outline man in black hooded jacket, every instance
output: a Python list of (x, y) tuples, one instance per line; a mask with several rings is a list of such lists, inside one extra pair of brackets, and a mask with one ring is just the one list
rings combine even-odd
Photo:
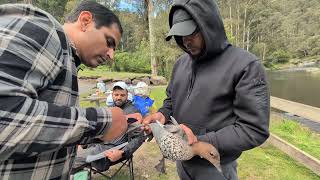
[(187, 161), (177, 162), (177, 168), (179, 176), (182, 180), (195, 179), (237, 179), (237, 159), (243, 151), (251, 149), (260, 145), (268, 138), (269, 134), (268, 128), (269, 124), (269, 96), (265, 71), (258, 58), (245, 50), (232, 46), (228, 41), (217, 5), (213, 0), (177, 0), (173, 5), (170, 11), (169, 18), (170, 29), (167, 40), (173, 36), (178, 44), (186, 53), (179, 57), (174, 66), (171, 79), (166, 91), (167, 97), (158, 112), (144, 119), (144, 125), (159, 119), (164, 124), (172, 116), (181, 124), (187, 135), (190, 144), (199, 141), (209, 142), (218, 149), (221, 157), (221, 163), (223, 175), (219, 173), (215, 167), (205, 160), (199, 157), (195, 157)]

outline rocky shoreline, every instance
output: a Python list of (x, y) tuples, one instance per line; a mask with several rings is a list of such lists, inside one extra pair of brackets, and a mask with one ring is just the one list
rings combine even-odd
[(320, 60), (312, 60), (314, 61), (298, 62), (293, 62), (289, 64), (285, 65), (283, 65), (277, 64), (280, 65), (277, 69), (271, 70), (274, 71), (299, 71), (312, 72), (312, 73), (316, 72), (320, 72)]
[(84, 76), (79, 77), (80, 80), (89, 81), (95, 83), (100, 82), (104, 82), (105, 84), (109, 84), (114, 82), (123, 81), (127, 83), (128, 84), (136, 85), (139, 82), (144, 82), (148, 85), (156, 86), (163, 85), (167, 85), (167, 79), (161, 76), (153, 76), (149, 75), (151, 76), (139, 76), (131, 78), (110, 78), (98, 76), (92, 76), (88, 77)]
[(287, 72), (298, 71), (302, 71), (314, 73), (320, 73), (320, 68), (318, 67), (292, 67), (294, 68), (289, 68), (274, 70), (273, 71)]

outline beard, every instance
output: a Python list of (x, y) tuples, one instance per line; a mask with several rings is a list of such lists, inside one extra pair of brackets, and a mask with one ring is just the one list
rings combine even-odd
[(114, 102), (115, 106), (120, 107), (122, 107), (126, 102), (127, 101), (117, 100), (115, 101)]

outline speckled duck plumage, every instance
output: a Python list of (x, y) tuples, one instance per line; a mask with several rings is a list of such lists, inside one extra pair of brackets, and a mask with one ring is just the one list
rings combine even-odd
[(197, 155), (206, 159), (214, 165), (219, 171), (221, 170), (220, 165), (220, 157), (218, 151), (210, 144), (203, 142), (198, 142), (191, 146), (187, 142), (187, 138), (184, 132), (180, 127), (173, 117), (173, 125), (163, 125), (159, 122), (151, 123), (150, 126), (155, 139), (164, 157), (168, 159), (176, 161), (177, 160), (181, 161), (188, 160)]

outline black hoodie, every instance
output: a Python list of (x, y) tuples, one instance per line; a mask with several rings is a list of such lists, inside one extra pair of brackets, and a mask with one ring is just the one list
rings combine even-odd
[[(269, 124), (269, 96), (265, 71), (258, 58), (252, 54), (242, 49), (234, 47), (228, 42), (222, 21), (216, 3), (212, 0), (176, 0), (170, 10), (169, 19), (169, 25), (172, 26), (172, 18), (173, 14), (176, 9), (183, 9), (189, 13), (197, 24), (204, 38), (206, 47), (204, 53), (199, 57), (193, 57), (187, 52), (179, 58), (174, 66), (171, 79), (166, 91), (167, 97), (164, 101), (163, 107), (159, 109), (167, 118), (171, 115), (177, 119), (179, 123), (185, 124), (192, 129), (200, 141), (205, 141), (211, 143), (219, 150), (223, 164), (230, 162), (238, 158), (241, 154), (241, 152), (255, 147), (261, 144), (268, 138), (269, 134), (268, 128)], [(183, 45), (177, 42), (181, 48)]]

